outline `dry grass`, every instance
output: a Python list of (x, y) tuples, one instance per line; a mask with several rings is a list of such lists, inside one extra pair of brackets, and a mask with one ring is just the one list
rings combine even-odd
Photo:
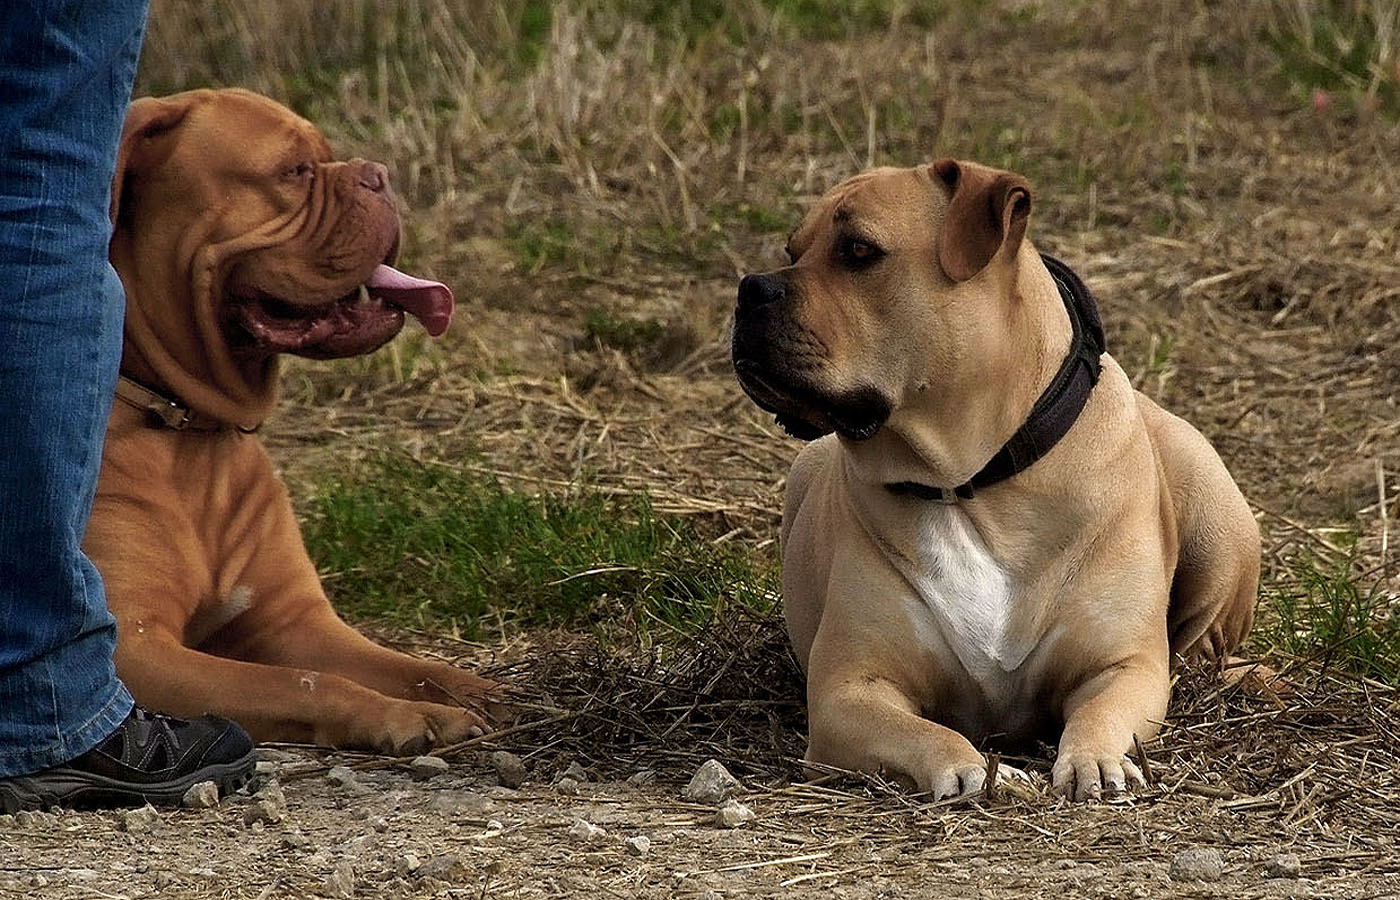
[[(1260, 34), (1289, 24), (1284, 6), (1172, 2), (942, 4), (931, 22), (897, 13), (889, 27), (852, 26), (842, 40), (818, 40), (759, 0), (737, 4), (728, 31), (649, 24), (642, 3), (559, 3), (543, 28), (536, 3), (451, 0), (245, 3), (156, 0), (143, 79), (152, 88), (243, 82), (288, 100), (319, 122), (340, 147), (388, 161), (409, 211), (411, 263), (458, 286), (459, 324), (436, 346), (410, 340), (368, 361), (293, 368), (269, 439), (299, 498), (313, 494), (318, 473), (387, 445), (446, 461), (480, 450), (483, 467), (527, 490), (565, 489), (583, 479), (607, 492), (649, 491), (658, 509), (693, 517), (711, 538), (763, 549), (773, 540), (782, 479), (795, 448), (736, 392), (728, 368), (725, 334), (736, 274), (776, 263), (785, 231), (815, 193), (870, 163), (914, 163), (944, 152), (1014, 167), (1039, 186), (1033, 239), (1077, 267), (1102, 301), (1111, 349), (1141, 389), (1193, 422), (1213, 440), (1255, 507), (1266, 538), (1265, 579), (1256, 650), (1292, 662), (1270, 629), (1278, 596), (1307, 589), (1311, 572), (1339, 572), (1367, 598), (1381, 638), (1400, 599), (1400, 228), (1400, 128), (1374, 109), (1311, 104)], [(1392, 687), (1357, 675), (1337, 653), (1296, 647), (1295, 694), (1270, 699), (1189, 676), (1178, 688), (1170, 726), (1149, 753), (1161, 780), (1135, 803), (1138, 828), (1214, 844), (1253, 829), (1330, 871), (1393, 873), (1399, 702)], [(651, 650), (527, 642), (510, 665), (568, 715), (510, 736), (548, 764), (575, 755), (623, 768), (647, 765), (677, 776), (700, 756), (720, 755), (789, 796), (793, 820), (820, 811), (831, 829), (953, 828), (952, 813), (882, 789), (785, 786), (801, 747), (800, 684), (774, 622), (740, 622)], [(1007, 844), (1087, 857), (1165, 852), (1124, 831), (1116, 805), (1065, 817), (1043, 799), (1013, 798), (985, 813), (1006, 821)], [(667, 348), (632, 346), (598, 323), (656, 323)]]

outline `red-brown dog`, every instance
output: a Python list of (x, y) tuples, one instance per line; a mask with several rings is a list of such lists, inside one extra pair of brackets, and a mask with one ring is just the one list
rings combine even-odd
[(421, 660), (375, 645), (343, 622), (332, 609), (304, 547), (287, 494), (254, 431), (274, 407), (280, 353), (323, 359), (369, 353), (399, 333), (407, 311), (436, 336), (447, 328), (453, 306), (449, 289), (393, 270), (401, 230), (384, 165), (360, 160), (333, 162), (328, 144), (313, 125), (269, 99), (241, 90), (201, 91), (133, 103), (122, 136), (114, 194), (111, 258), (125, 285), (128, 297), (122, 377), (108, 430), (97, 497), (85, 548), (101, 571), (118, 625), (117, 670), (142, 705), (182, 716), (211, 712), (235, 719), (258, 740), (300, 741), (402, 754), (464, 739), (489, 727), (482, 709), (499, 686), (449, 665)]

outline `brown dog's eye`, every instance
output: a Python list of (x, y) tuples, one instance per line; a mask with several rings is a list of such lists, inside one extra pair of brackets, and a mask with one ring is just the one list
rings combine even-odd
[(314, 171), (314, 167), (312, 163), (308, 162), (303, 162), (295, 166), (285, 169), (282, 173), (282, 177), (288, 180), (305, 180), (311, 177)]
[(784, 248), (784, 252), (788, 260), (790, 265), (795, 265), (798, 259), (798, 256), (789, 245)]
[(837, 244), (837, 254), (841, 261), (849, 266), (856, 267), (867, 265), (876, 261), (884, 255), (884, 251), (872, 243), (854, 238), (844, 238)]

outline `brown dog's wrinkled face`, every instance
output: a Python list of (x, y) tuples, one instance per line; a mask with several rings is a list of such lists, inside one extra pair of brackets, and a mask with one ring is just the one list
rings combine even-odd
[(993, 353), (998, 319), (1007, 312), (980, 286), (991, 261), (1004, 251), (1014, 255), (1023, 235), (1030, 192), (1020, 177), (973, 164), (942, 160), (932, 165), (908, 169), (879, 168), (851, 178), (824, 194), (789, 239), (790, 265), (772, 272), (745, 276), (739, 285), (732, 350), (735, 371), (745, 392), (794, 436), (810, 440), (833, 431), (852, 441), (870, 438), (900, 409), (972, 372), (980, 353)]
[[(133, 229), (146, 247), (165, 239), (194, 259), (195, 303), (208, 303), (232, 353), (247, 360), (285, 352), (316, 358), (344, 357), (374, 350), (399, 332), (407, 312), (420, 319), (431, 335), (446, 330), (453, 308), (450, 290), (438, 283), (414, 278), (392, 268), (400, 240), (399, 221), (385, 166), (364, 160), (334, 161), (328, 143), (314, 126), (268, 98), (244, 91), (195, 91), (165, 99), (144, 99), (133, 104), (123, 139), (122, 175), (114, 202), (118, 229)], [(147, 212), (159, 209), (159, 222)]]

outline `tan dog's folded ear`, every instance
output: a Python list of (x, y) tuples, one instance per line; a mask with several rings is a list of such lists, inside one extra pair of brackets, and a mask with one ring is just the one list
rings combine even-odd
[(966, 281), (985, 268), (1004, 246), (1013, 258), (1024, 236), (1031, 205), (1031, 195), (1029, 183), (1022, 176), (974, 163), (942, 158), (932, 164), (931, 171), (951, 192), (939, 242), (939, 261), (946, 274), (955, 281)]
[(193, 100), (189, 93), (170, 98), (145, 97), (133, 101), (128, 110), (118, 148), (109, 215), (114, 223), (118, 220), (121, 201), (127, 181), (136, 172), (149, 169), (169, 152), (169, 142), (162, 139), (183, 121), (193, 105)]

